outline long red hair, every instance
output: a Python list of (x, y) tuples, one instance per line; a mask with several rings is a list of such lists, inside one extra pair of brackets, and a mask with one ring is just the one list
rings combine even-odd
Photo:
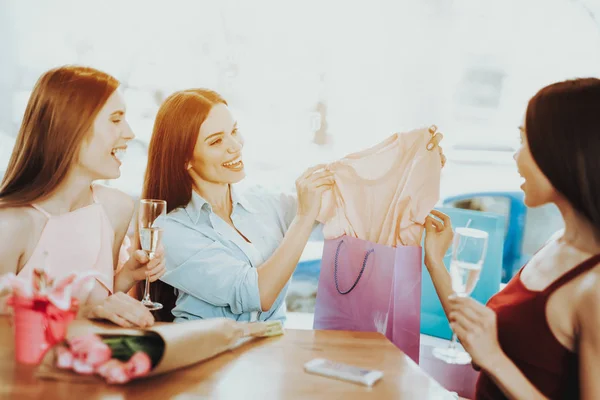
[[(176, 92), (167, 98), (162, 104), (158, 112), (154, 125), (148, 153), (148, 159), (142, 194), (142, 198), (161, 199), (167, 201), (167, 212), (186, 205), (190, 202), (192, 195), (192, 179), (189, 174), (186, 165), (191, 161), (201, 126), (206, 119), (213, 106), (221, 103), (227, 105), (226, 101), (216, 92), (205, 89), (190, 89)], [(163, 309), (155, 313), (158, 320), (173, 321), (171, 311), (175, 305), (176, 298), (173, 288), (169, 285), (161, 281), (156, 281), (151, 286), (151, 298), (163, 304)], [(140, 282), (137, 289), (138, 298), (143, 295), (143, 286), (144, 282)]]
[(13, 207), (24, 206), (43, 199), (51, 195), (63, 181), (77, 160), (80, 147), (92, 129), (95, 118), (108, 99), (119, 86), (119, 81), (110, 75), (90, 67), (76, 66), (63, 66), (46, 72), (38, 80), (29, 99), (11, 157), (0, 187), (0, 207)]

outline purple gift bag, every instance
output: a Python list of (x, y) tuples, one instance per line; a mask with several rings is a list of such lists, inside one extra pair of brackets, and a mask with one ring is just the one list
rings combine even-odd
[(378, 332), (382, 333), (399, 348), (417, 363), (419, 362), (420, 328), (422, 248), (418, 246), (399, 246), (395, 248), (347, 236), (343, 236), (337, 239), (325, 240), (317, 292), (314, 321), (314, 329)]

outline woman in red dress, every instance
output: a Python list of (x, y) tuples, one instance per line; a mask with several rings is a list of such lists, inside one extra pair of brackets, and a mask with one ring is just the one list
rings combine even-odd
[(556, 83), (542, 89), (530, 100), (521, 132), (521, 147), (514, 156), (520, 174), (524, 179), (525, 204), (531, 208), (554, 202), (564, 218), (565, 229), (547, 242), (501, 291), (484, 306), (472, 299), (452, 296), (451, 280), (442, 260), (451, 243), (453, 234), (449, 218), (435, 210), (426, 222), (425, 262), (452, 328), (481, 371), (476, 390), (476, 399), (526, 399), (565, 398), (600, 399), (600, 282), (600, 80), (589, 78)]

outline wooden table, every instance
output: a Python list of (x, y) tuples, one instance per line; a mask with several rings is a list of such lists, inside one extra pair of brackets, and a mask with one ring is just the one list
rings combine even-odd
[[(454, 399), (455, 397), (439, 385), (382, 335), (373, 333), (330, 331), (287, 330), (284, 336), (256, 340), (202, 363), (164, 375), (131, 383), (124, 386), (115, 386), (41, 380), (34, 377), (34, 368), (17, 364), (14, 360), (12, 331), (7, 317), (0, 317), (0, 398), (15, 399), (145, 399), (177, 400), (198, 399), (377, 399)], [(384, 370), (384, 377), (371, 388), (304, 373), (303, 364), (316, 357), (325, 358), (372, 369)]]

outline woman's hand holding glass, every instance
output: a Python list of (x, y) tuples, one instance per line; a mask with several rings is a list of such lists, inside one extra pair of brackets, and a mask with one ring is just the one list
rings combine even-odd
[[(457, 311), (456, 297), (467, 298), (473, 291), (478, 281), (487, 249), (488, 233), (483, 231), (467, 227), (459, 227), (453, 233), (450, 217), (434, 209), (431, 216), (427, 217), (425, 224), (427, 234), (425, 241), (425, 264), (430, 271), (443, 266), (443, 259), (452, 243), (452, 255), (450, 267), (450, 280), (451, 288), (438, 289), (439, 296), (444, 296), (448, 293), (453, 293), (445, 308), (450, 322), (458, 315), (462, 315), (462, 311)], [(471, 362), (471, 358), (468, 353), (456, 349), (457, 333), (454, 332), (450, 346), (446, 348), (436, 348), (432, 351), (434, 356), (448, 363), (455, 364), (466, 364)], [(465, 310), (465, 315), (469, 315), (469, 311)]]
[(130, 259), (123, 267), (135, 282), (148, 278), (150, 282), (154, 282), (164, 275), (166, 271), (164, 247), (160, 243), (157, 250), (154, 254), (154, 258), (150, 259), (144, 250), (136, 250), (132, 255)]

